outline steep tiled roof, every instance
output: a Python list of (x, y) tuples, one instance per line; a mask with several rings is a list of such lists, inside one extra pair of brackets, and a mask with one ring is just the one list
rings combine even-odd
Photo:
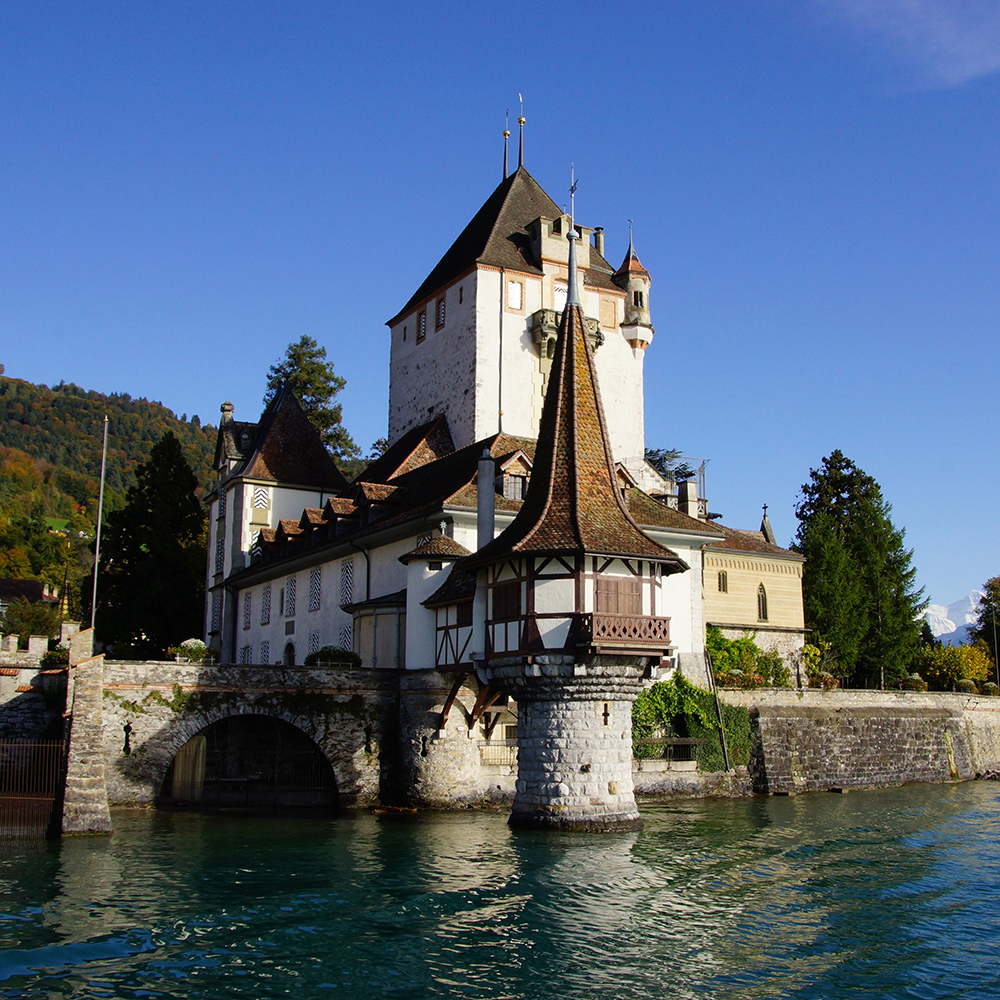
[[(436, 291), (476, 265), (482, 264), (541, 274), (542, 270), (539, 262), (532, 259), (527, 225), (542, 216), (555, 220), (564, 213), (525, 168), (521, 167), (501, 182), (405, 305), (389, 323), (393, 322)], [(584, 273), (584, 284), (619, 290), (612, 280), (612, 268), (592, 246), (590, 250), (591, 267)]]
[(712, 547), (750, 551), (768, 554), (779, 555), (799, 560), (805, 559), (801, 555), (793, 551), (768, 542), (763, 533), (758, 531), (730, 528), (715, 522), (715, 526), (724, 536), (723, 540), (712, 543)]
[(723, 534), (713, 522), (705, 522), (669, 507), (653, 498), (638, 488), (626, 489), (626, 503), (633, 518), (639, 525), (658, 528), (676, 529), (706, 533)]
[(464, 563), (470, 567), (498, 560), (511, 553), (550, 552), (601, 553), (652, 559), (664, 564), (669, 573), (688, 569), (681, 558), (646, 535), (633, 520), (620, 493), (593, 364), (593, 355), (580, 307), (568, 305), (563, 314), (545, 398), (530, 487), (520, 512), (504, 532)]
[(347, 485), (346, 480), (336, 467), (319, 436), (292, 392), (283, 387), (275, 395), (265, 410), (258, 424), (233, 421), (231, 404), (225, 404), (219, 430), (216, 453), (216, 469), (224, 459), (243, 459), (242, 464), (235, 467), (234, 474), (252, 478), (311, 486), (335, 491)]
[(618, 270), (615, 274), (615, 278), (627, 278), (629, 274), (640, 274), (648, 277), (648, 272), (641, 263), (634, 249), (631, 234), (630, 235), (629, 246), (624, 259)]
[(455, 449), (445, 417), (441, 416), (407, 432), (382, 455), (358, 475), (355, 481), (383, 483), (423, 465), (453, 453)]
[(412, 560), (420, 559), (449, 560), (461, 558), (471, 554), (467, 548), (448, 536), (437, 535), (413, 550), (399, 557), (399, 561), (405, 564)]
[(454, 604), (473, 599), (476, 591), (476, 580), (475, 575), (464, 570), (457, 563), (451, 570), (444, 582), (432, 595), (422, 602), (424, 606), (429, 608)]

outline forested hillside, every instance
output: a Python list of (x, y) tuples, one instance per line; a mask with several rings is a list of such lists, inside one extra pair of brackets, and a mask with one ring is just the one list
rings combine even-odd
[[(178, 417), (161, 404), (123, 394), (105, 395), (63, 382), (51, 388), (0, 375), (0, 577), (41, 579), (61, 587), (67, 576), (75, 603), (78, 584), (88, 571), (90, 543), (96, 528), (104, 416), (108, 415), (108, 448), (104, 516), (123, 505), (127, 488), (135, 483), (135, 467), (148, 459), (152, 447), (170, 430), (177, 437), (201, 486), (211, 484), (216, 428)], [(51, 519), (68, 522), (62, 534), (53, 534)]]

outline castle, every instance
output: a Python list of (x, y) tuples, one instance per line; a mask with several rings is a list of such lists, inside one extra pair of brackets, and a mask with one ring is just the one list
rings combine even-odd
[[(542, 733), (569, 700), (603, 719), (588, 753), (609, 763), (596, 774), (614, 795), (566, 791), (561, 809), (591, 800), (610, 829), (636, 822), (630, 779), (601, 747), (610, 733), (626, 738), (629, 704), (643, 683), (677, 667), (698, 684), (709, 683), (704, 654), (705, 627), (714, 623), (733, 636), (751, 630), (760, 644), (787, 653), (802, 645), (801, 557), (777, 545), (765, 513), (759, 532), (730, 529), (711, 516), (694, 480), (672, 484), (644, 460), (643, 361), (654, 339), (649, 296), (651, 281), (631, 242), (617, 270), (604, 257), (603, 231), (578, 225), (555, 205), (521, 163), (494, 191), (403, 308), (390, 319), (389, 448), (349, 484), (337, 469), (291, 392), (279, 390), (257, 424), (234, 421), (232, 404), (223, 404), (216, 456), (218, 487), (210, 496), (210, 541), (207, 574), (206, 639), (224, 664), (301, 663), (304, 656), (334, 645), (358, 654), (362, 669), (432, 674), (450, 691), (439, 713), (437, 735), (446, 736), (450, 711), (466, 687), (475, 697), (466, 721), (488, 737), (497, 729), (520, 743), (528, 727)], [(517, 795), (514, 813), (530, 825), (556, 808), (538, 788), (564, 788), (545, 765), (536, 774), (535, 791)]]

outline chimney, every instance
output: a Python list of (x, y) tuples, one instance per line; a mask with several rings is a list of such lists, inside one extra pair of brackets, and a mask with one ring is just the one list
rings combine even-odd
[(602, 258), (604, 255), (604, 231), (603, 227), (597, 227), (594, 231), (594, 246), (597, 252)]
[(478, 463), (477, 486), (477, 548), (481, 549), (494, 538), (495, 524), (495, 489), (494, 482), (496, 474), (495, 462), (490, 453), (488, 448), (484, 448), (483, 453)]
[(693, 518), (698, 518), (699, 514), (699, 506), (698, 502), (697, 485), (695, 480), (691, 479), (683, 481), (678, 484), (678, 507), (681, 512)]

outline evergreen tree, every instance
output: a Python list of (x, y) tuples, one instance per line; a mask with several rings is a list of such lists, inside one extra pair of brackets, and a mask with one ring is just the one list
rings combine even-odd
[(983, 587), (984, 595), (980, 600), (977, 620), (970, 630), (970, 637), (972, 641), (981, 641), (985, 643), (995, 664), (997, 663), (997, 638), (1000, 634), (1000, 580), (1000, 576), (995, 576), (986, 581)]
[(810, 482), (802, 486), (802, 500), (796, 509), (799, 525), (794, 548), (806, 556), (803, 579), (803, 595), (807, 625), (814, 630), (817, 638), (830, 643), (841, 677), (854, 686), (887, 686), (904, 677), (919, 645), (920, 626), (915, 617), (923, 607), (922, 590), (915, 588), (916, 569), (911, 566), (912, 552), (904, 547), (904, 531), (892, 524), (891, 507), (883, 498), (878, 483), (837, 450), (823, 460), (822, 468), (810, 470)]
[(326, 360), (326, 350), (310, 337), (304, 334), (299, 341), (288, 345), (284, 358), (269, 368), (264, 403), (268, 404), (283, 385), (293, 392), (337, 464), (360, 457), (360, 449), (342, 425), (342, 406), (334, 400), (346, 384), (346, 379), (335, 374), (334, 365)]
[(658, 449), (646, 448), (644, 455), (645, 461), (651, 465), (659, 474), (669, 481), (678, 482), (693, 478), (697, 471), (682, 457), (682, 453), (678, 450), (672, 449)]
[(96, 625), (101, 640), (130, 647), (137, 656), (163, 655), (167, 647), (202, 633), (206, 531), (206, 516), (196, 495), (197, 481), (176, 437), (169, 431), (153, 448), (149, 461), (136, 470), (136, 485), (129, 489), (124, 507), (109, 516), (102, 545)]

